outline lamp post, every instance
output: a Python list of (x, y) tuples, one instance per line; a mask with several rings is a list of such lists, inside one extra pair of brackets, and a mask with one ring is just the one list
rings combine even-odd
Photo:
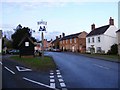
[(42, 60), (44, 60), (44, 36), (43, 32), (47, 30), (46, 29), (47, 22), (42, 20), (36, 23), (39, 25), (39, 31), (41, 31), (42, 44)]

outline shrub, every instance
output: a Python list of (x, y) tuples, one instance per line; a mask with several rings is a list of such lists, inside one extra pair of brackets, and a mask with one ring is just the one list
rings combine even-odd
[(107, 54), (110, 54), (108, 55), (113, 54), (115, 55), (118, 54), (118, 46), (119, 45), (115, 44), (113, 45), (112, 45), (110, 50), (108, 50)]

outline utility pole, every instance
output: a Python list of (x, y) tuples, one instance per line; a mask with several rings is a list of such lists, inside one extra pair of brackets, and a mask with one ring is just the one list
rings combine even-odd
[(42, 44), (42, 60), (44, 60), (44, 36), (43, 31), (46, 31), (46, 28), (47, 22), (42, 20), (36, 23), (41, 27), (39, 27), (39, 31), (41, 31)]
[(43, 31), (41, 35), (42, 39), (42, 60), (44, 60), (44, 38)]

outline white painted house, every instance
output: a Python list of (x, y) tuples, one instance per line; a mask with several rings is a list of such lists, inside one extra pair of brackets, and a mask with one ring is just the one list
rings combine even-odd
[(110, 48), (112, 45), (117, 43), (116, 34), (117, 29), (114, 25), (114, 18), (113, 20), (110, 16), (109, 23), (109, 25), (105, 25), (98, 28), (95, 28), (95, 24), (92, 24), (91, 27), (92, 30), (91, 31), (86, 37), (86, 52), (95, 53), (107, 53)]

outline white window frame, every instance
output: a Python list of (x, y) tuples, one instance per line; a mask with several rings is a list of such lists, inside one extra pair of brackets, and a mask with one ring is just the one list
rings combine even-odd
[(29, 46), (29, 42), (25, 42), (25, 46), (28, 47)]

